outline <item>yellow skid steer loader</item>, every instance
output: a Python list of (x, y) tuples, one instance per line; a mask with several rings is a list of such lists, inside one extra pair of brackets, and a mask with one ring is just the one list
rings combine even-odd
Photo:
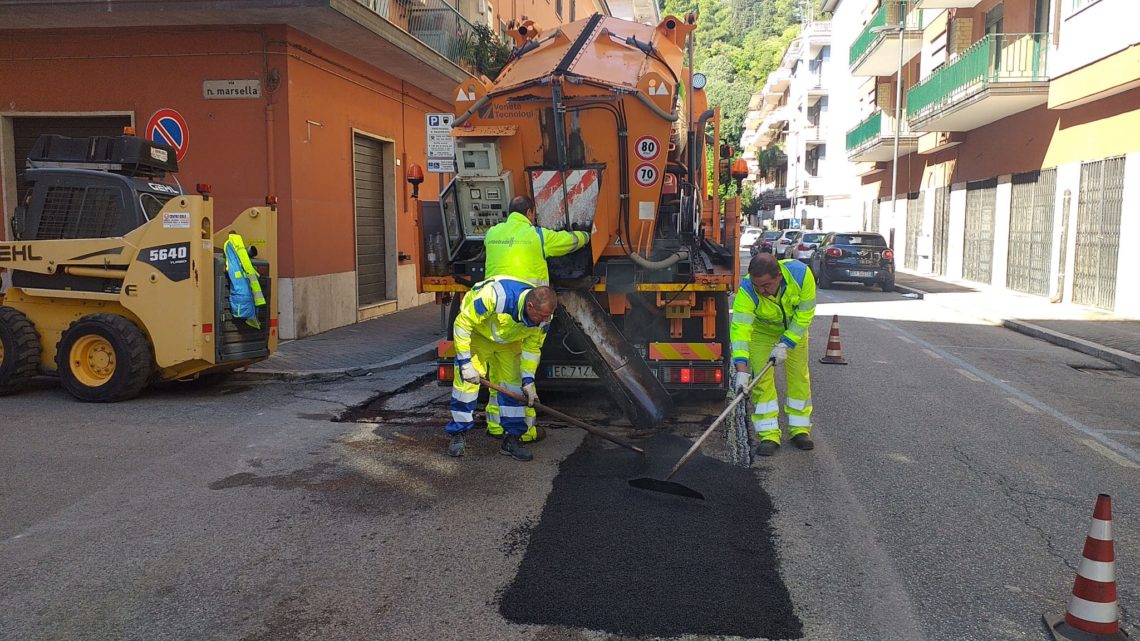
[[(56, 372), (65, 390), (84, 402), (116, 402), (137, 396), (148, 384), (231, 371), (267, 358), (277, 347), (276, 315), (277, 226), (275, 205), (246, 209), (229, 226), (217, 228), (208, 185), (198, 185), (198, 194), (186, 194), (180, 186), (163, 181), (177, 170), (173, 149), (133, 136), (80, 138), (41, 136), (30, 153), (24, 179), (27, 194), (12, 218), (12, 240), (0, 243), (0, 269), (10, 270), (11, 285), (0, 297), (0, 395), (11, 394), (26, 386), (35, 375)], [(266, 303), (236, 319), (230, 305), (231, 285), (224, 246), (231, 233), (238, 234), (246, 246)]]

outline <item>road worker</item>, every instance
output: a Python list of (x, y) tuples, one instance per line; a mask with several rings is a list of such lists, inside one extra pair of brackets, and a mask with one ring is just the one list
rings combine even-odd
[(753, 428), (757, 435), (756, 455), (769, 457), (780, 447), (779, 406), (774, 377), (774, 368), (784, 364), (786, 381), (785, 408), (790, 441), (801, 450), (811, 450), (815, 446), (810, 436), (812, 403), (808, 362), (809, 330), (816, 308), (816, 286), (814, 276), (804, 263), (796, 260), (779, 260), (773, 254), (760, 253), (752, 259), (734, 301), (730, 332), (732, 355), (736, 370), (734, 386), (739, 394), (768, 361), (775, 363), (752, 388), (751, 399), (755, 407), (752, 416)]
[(553, 289), (501, 276), (477, 283), (464, 297), (453, 326), (454, 344), (456, 352), (452, 395), (450, 403), (451, 417), (445, 431), (452, 437), (447, 453), (454, 457), (463, 456), (465, 448), (465, 433), (473, 427), (473, 416), (480, 388), (480, 379), (491, 369), (502, 387), (526, 399), (525, 404), (506, 396), (500, 399), (501, 428), (506, 432), (499, 452), (521, 461), (529, 461), (533, 457), (521, 444), (521, 438), (527, 430), (526, 412), (538, 400), (535, 378), (541, 351), (558, 299)]
[[(533, 225), (534, 211), (532, 200), (526, 196), (518, 196), (509, 201), (509, 217), (488, 230), (484, 240), (486, 257), (484, 278), (489, 279), (501, 275), (536, 285), (549, 285), (549, 274), (546, 258), (566, 255), (588, 245), (590, 237), (586, 231), (557, 231)], [(487, 434), (500, 439), (504, 432), (500, 419), (498, 394), (492, 389), (487, 407)], [(528, 407), (526, 411), (527, 430), (522, 439), (524, 443), (541, 440), (545, 433), (537, 424), (534, 408)], [(500, 385), (503, 381), (492, 366), (488, 379)]]

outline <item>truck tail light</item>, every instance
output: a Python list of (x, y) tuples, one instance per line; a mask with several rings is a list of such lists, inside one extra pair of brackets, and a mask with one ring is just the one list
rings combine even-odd
[(677, 383), (685, 385), (720, 385), (723, 381), (723, 368), (718, 366), (668, 366), (661, 369), (661, 379), (663, 383)]
[(453, 379), (453, 371), (454, 369), (452, 365), (444, 365), (442, 364), (438, 366), (437, 373), (437, 380), (442, 381), (449, 381)]

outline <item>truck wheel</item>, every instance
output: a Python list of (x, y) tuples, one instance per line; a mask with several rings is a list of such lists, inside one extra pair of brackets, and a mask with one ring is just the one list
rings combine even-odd
[(57, 347), (57, 363), (62, 386), (76, 398), (85, 402), (116, 402), (136, 397), (150, 380), (153, 370), (153, 362), (149, 344), (143, 332), (130, 320), (113, 314), (93, 314), (74, 322), (64, 333)]
[(42, 349), (39, 337), (32, 323), (22, 312), (10, 307), (0, 307), (0, 396), (12, 394), (25, 387), (38, 370)]

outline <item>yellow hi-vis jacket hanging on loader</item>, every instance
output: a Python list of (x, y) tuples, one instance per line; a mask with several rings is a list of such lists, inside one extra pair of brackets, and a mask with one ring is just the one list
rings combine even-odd
[(258, 272), (253, 266), (243, 240), (239, 234), (230, 233), (224, 245), (228, 277), (231, 285), (230, 298), (231, 310), (235, 317), (244, 319), (249, 326), (260, 329), (261, 325), (257, 317), (258, 308), (267, 304), (260, 285)]
[(591, 238), (586, 231), (556, 231), (536, 226), (522, 213), (512, 212), (506, 220), (493, 226), (487, 231), (484, 241), (486, 251), (485, 278), (504, 276), (524, 281), (534, 285), (549, 285), (549, 274), (546, 258), (566, 255), (586, 245)]

